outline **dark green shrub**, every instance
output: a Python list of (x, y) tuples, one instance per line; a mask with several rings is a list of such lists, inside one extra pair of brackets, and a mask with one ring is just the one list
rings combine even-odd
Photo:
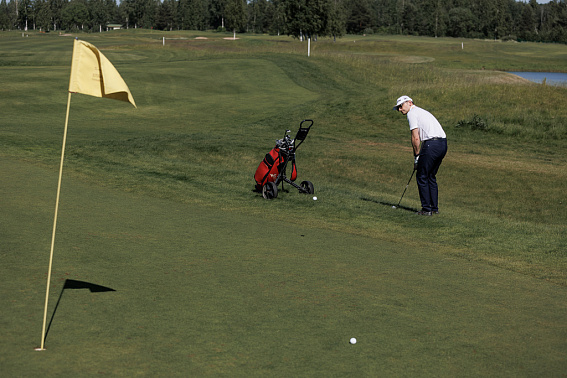
[(474, 114), (472, 118), (469, 120), (462, 120), (457, 123), (456, 127), (459, 128), (468, 128), (472, 130), (475, 130), (488, 131), (489, 127), (488, 123), (487, 121), (476, 114)]

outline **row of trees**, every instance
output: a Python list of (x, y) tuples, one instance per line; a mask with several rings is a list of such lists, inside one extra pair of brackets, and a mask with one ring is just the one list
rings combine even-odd
[(162, 30), (200, 30), (225, 28), (241, 32), (284, 34), (296, 36), (327, 35), (337, 37), (345, 33), (354, 34), (373, 33), (501, 39), (510, 38), (534, 41), (550, 41), (567, 43), (567, 0), (553, 0), (547, 4), (539, 4), (534, 0), (523, 2), (512, 0), (245, 0), (123, 0), (118, 3), (114, 0), (9, 0), (0, 0), (0, 30), (14, 29), (52, 31), (100, 31), (105, 30), (108, 23), (118, 23), (127, 28), (150, 28)]

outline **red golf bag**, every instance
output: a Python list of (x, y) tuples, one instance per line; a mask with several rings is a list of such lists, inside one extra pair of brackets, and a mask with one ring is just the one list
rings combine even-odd
[[(314, 190), (313, 184), (309, 181), (302, 181), (299, 185), (294, 182), (297, 177), (297, 173), (295, 161), (296, 151), (299, 146), (303, 143), (310, 129), (313, 124), (313, 120), (304, 120), (300, 123), (300, 127), (294, 139), (289, 135), (290, 130), (287, 130), (282, 139), (276, 140), (276, 145), (264, 158), (256, 170), (254, 177), (256, 184), (256, 191), (261, 192), (264, 199), (275, 199), (278, 195), (278, 186), (280, 183), (283, 191), (284, 182), (299, 190), (300, 193), (313, 194)], [(287, 172), (291, 162), (291, 174), (288, 178)]]
[[(285, 160), (284, 156), (281, 152), (279, 147), (276, 146), (268, 153), (259, 165), (255, 173), (254, 178), (256, 182), (256, 187), (259, 191), (268, 182), (275, 182), (280, 172), (284, 165)], [(291, 161), (292, 165), (292, 171), (290, 179), (295, 182), (297, 174), (295, 159)]]

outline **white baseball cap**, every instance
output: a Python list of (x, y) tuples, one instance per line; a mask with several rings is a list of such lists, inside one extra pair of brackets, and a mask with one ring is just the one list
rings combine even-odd
[(404, 95), (404, 96), (399, 97), (396, 104), (393, 108), (393, 110), (398, 110), (399, 106), (400, 106), (404, 103), (408, 101), (414, 101), (409, 97)]

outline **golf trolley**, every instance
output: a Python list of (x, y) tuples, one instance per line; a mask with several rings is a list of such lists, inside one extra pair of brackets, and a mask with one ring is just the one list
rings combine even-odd
[[(275, 199), (278, 195), (278, 186), (281, 182), (281, 191), (284, 187), (284, 182), (299, 190), (300, 193), (309, 194), (314, 194), (314, 185), (309, 181), (302, 181), (300, 185), (296, 184), (297, 172), (295, 161), (295, 153), (297, 149), (304, 141), (314, 121), (309, 119), (301, 121), (296, 137), (292, 139), (289, 134), (291, 130), (286, 130), (283, 138), (276, 141), (275, 147), (267, 154), (258, 167), (254, 176), (256, 183), (256, 191), (261, 192), (264, 199)], [(289, 163), (291, 163), (291, 175), (288, 179), (286, 172)]]

